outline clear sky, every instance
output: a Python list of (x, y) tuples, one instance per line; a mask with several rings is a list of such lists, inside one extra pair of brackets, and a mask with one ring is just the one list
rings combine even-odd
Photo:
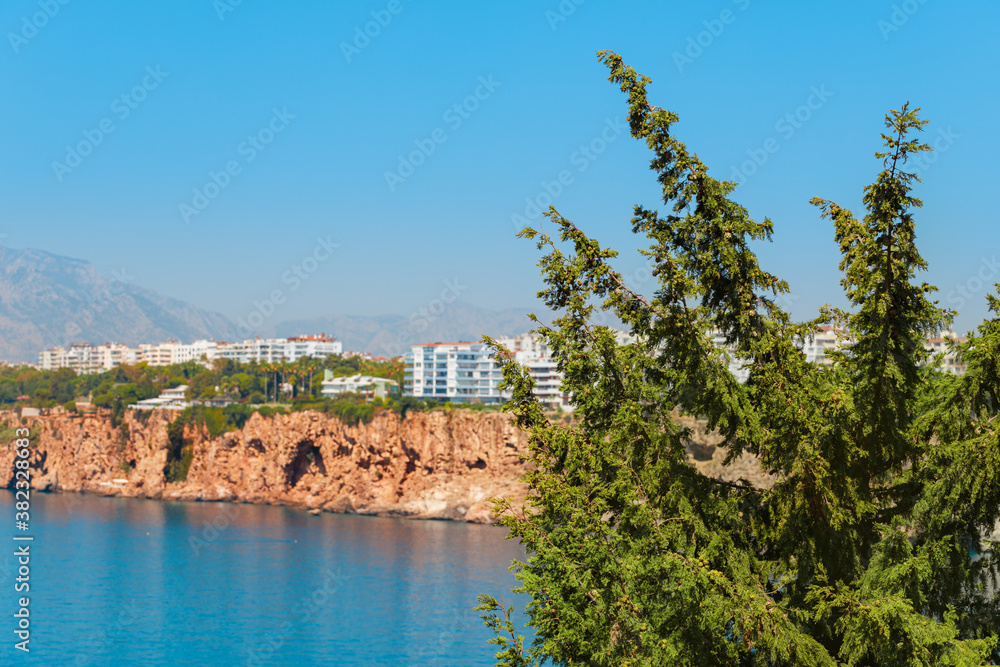
[(660, 204), (646, 149), (623, 130), (626, 102), (594, 55), (609, 48), (652, 79), (651, 100), (680, 114), (677, 132), (720, 178), (742, 178), (736, 197), (756, 216), (774, 220), (775, 242), (759, 249), (764, 266), (790, 282), (792, 315), (806, 319), (824, 302), (843, 303), (832, 227), (807, 202), (813, 195), (833, 199), (861, 214), (861, 189), (876, 177), (883, 115), (910, 99), (930, 122), (925, 137), (943, 149), (922, 170), (917, 237), (943, 304), (962, 311), (956, 327), (964, 331), (984, 318), (986, 285), (1000, 280), (1000, 221), (990, 198), (996, 189), (1000, 6), (987, 0), (947, 3), (940, 0), (853, 0), (819, 3), (719, 0), (698, 3), (573, 0), (514, 3), (391, 1), (291, 3), (261, 0), (181, 0), (173, 2), (6, 0), (0, 8), (0, 93), (0, 235), (9, 248), (31, 247), (93, 261), (105, 276), (123, 268), (137, 283), (237, 319), (278, 288), (283, 292), (279, 320), (333, 314), (411, 314), (450, 289), (477, 306), (539, 308), (538, 249), (514, 236), (513, 214), (532, 219), (531, 200), (545, 204), (547, 182), (559, 211), (606, 244), (622, 251), (620, 267), (648, 291), (628, 223), (633, 203)]

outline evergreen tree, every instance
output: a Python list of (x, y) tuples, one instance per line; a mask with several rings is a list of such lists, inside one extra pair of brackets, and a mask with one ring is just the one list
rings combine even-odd
[[(910, 191), (918, 177), (906, 171), (907, 159), (930, 147), (911, 137), (926, 124), (908, 104), (886, 115), (882, 171), (864, 191), (864, 219), (828, 200), (812, 200), (832, 222), (842, 253), (842, 283), (851, 309), (824, 307), (813, 321), (796, 322), (777, 304), (788, 285), (761, 268), (749, 245), (772, 237), (771, 220), (755, 221), (731, 196), (737, 184), (710, 177), (706, 165), (672, 134), (677, 115), (647, 102), (648, 79), (623, 64), (621, 56), (604, 50), (598, 56), (628, 98), (631, 135), (646, 141), (668, 213), (635, 206), (632, 231), (646, 237), (658, 287), (648, 297), (628, 287), (610, 262), (616, 255), (551, 208), (546, 217), (558, 227), (558, 238), (528, 227), (518, 235), (538, 242), (546, 289), (538, 295), (561, 317), (539, 328), (575, 397), (577, 425), (549, 422), (534, 397), (528, 372), (491, 339), (513, 397), (506, 407), (530, 434), (528, 506), (521, 510), (500, 499), (501, 522), (528, 549), (528, 562), (515, 564), (535, 639), (526, 647), (504, 607), (489, 595), (480, 597), (483, 618), (496, 632), (500, 665), (891, 665), (1000, 665), (996, 544), (985, 539), (1000, 516), (1000, 446), (995, 421), (1000, 383), (1000, 299), (988, 297), (993, 317), (959, 348), (968, 370), (962, 377), (937, 371), (922, 342), (950, 325), (952, 315), (929, 298), (936, 288), (914, 280), (927, 266), (917, 250), (913, 211), (922, 204)], [(684, 443), (691, 433), (674, 418), (679, 413), (703, 416), (724, 438), (727, 465), (748, 451), (778, 480), (768, 489), (703, 476), (687, 460)], [(845, 346), (824, 365), (807, 362), (800, 345), (824, 323), (843, 331)], [(712, 343), (717, 331), (749, 366), (749, 380), (740, 385), (727, 368), (727, 353)], [(622, 345), (611, 329), (591, 323), (598, 310), (611, 312), (629, 328), (632, 341)]]

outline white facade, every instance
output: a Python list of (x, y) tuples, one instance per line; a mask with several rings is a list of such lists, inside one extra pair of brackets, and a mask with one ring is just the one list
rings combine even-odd
[(151, 366), (160, 366), (183, 363), (190, 361), (205, 361), (210, 362), (219, 357), (219, 346), (224, 344), (209, 340), (200, 340), (190, 344), (185, 344), (174, 341), (155, 344), (141, 344), (137, 349), (137, 356), (138, 362), (144, 362)]
[(286, 362), (293, 362), (301, 358), (341, 354), (343, 350), (342, 343), (321, 337), (299, 337), (276, 339), (256, 339), (235, 343), (219, 344), (219, 358), (230, 359), (244, 363), (255, 361), (263, 363)]
[(806, 337), (804, 341), (800, 341), (802, 350), (808, 362), (824, 364), (831, 363), (826, 354), (827, 351), (838, 350), (848, 343), (842, 332), (837, 331), (832, 325), (821, 325), (816, 333)]
[(173, 351), (173, 363), (184, 363), (190, 361), (199, 361), (203, 359), (210, 362), (220, 357), (220, 345), (224, 344), (209, 340), (200, 340), (190, 344), (177, 344)]
[(956, 375), (961, 375), (965, 373), (966, 369), (966, 365), (957, 354), (950, 352), (948, 348), (948, 341), (959, 343), (964, 343), (968, 339), (964, 337), (959, 337), (954, 331), (943, 331), (940, 337), (928, 339), (924, 347), (934, 355), (940, 353), (944, 355), (943, 361), (941, 369), (949, 373)]
[(128, 408), (142, 410), (164, 409), (171, 410), (182, 410), (190, 405), (186, 398), (186, 393), (189, 385), (178, 385), (180, 386), (165, 390), (156, 398), (141, 400), (136, 403), (128, 405)]
[(67, 349), (60, 346), (39, 353), (39, 370), (55, 370), (61, 368), (70, 368), (78, 374), (98, 373), (110, 370), (119, 365), (136, 363), (136, 351), (124, 345), (116, 343), (106, 343), (94, 346), (88, 343), (74, 343)]
[(558, 369), (556, 360), (548, 356), (526, 351), (517, 351), (515, 355), (515, 360), (528, 368), (529, 374), (535, 382), (533, 392), (541, 404), (551, 408), (557, 408), (572, 411), (571, 395), (562, 390), (563, 375)]
[(476, 342), (458, 342), (454, 343), (432, 343), (411, 346), (410, 352), (405, 355), (404, 394), (416, 397), (463, 403), (499, 403), (506, 399), (497, 388), (501, 377), (500, 369), (495, 366), (490, 356), (491, 350), (485, 344)]
[(726, 342), (725, 338), (719, 331), (713, 331), (712, 336), (712, 340), (715, 347), (723, 350), (726, 356), (729, 371), (735, 376), (738, 382), (743, 383), (747, 381), (750, 372), (748, 360), (740, 358), (735, 355), (735, 346)]
[(146, 363), (151, 366), (163, 366), (173, 364), (176, 353), (176, 349), (179, 344), (175, 342), (167, 342), (158, 344), (140, 344), (137, 350), (137, 358), (139, 363)]
[(116, 343), (106, 343), (99, 345), (80, 343), (73, 344), (68, 349), (57, 347), (39, 353), (39, 368), (43, 371), (69, 367), (79, 374), (98, 373), (106, 371), (123, 364), (145, 363), (151, 366), (163, 366), (193, 361), (208, 363), (220, 358), (231, 359), (244, 363), (252, 361), (265, 362), (293, 362), (304, 357), (316, 357), (342, 353), (342, 343), (322, 336), (302, 336), (282, 339), (257, 339), (231, 343), (201, 340), (188, 344), (172, 341), (155, 344), (141, 344), (135, 348)]
[(572, 410), (570, 394), (563, 392), (561, 387), (564, 376), (558, 369), (557, 361), (550, 356), (550, 350), (542, 337), (535, 333), (527, 333), (512, 337), (500, 337), (495, 339), (514, 353), (517, 362), (527, 367), (530, 375), (534, 381), (534, 394), (542, 404), (550, 408), (558, 408), (566, 410)]
[[(803, 352), (807, 361), (811, 363), (825, 364), (832, 363), (827, 355), (827, 351), (840, 349), (843, 343), (841, 334), (830, 325), (822, 325), (817, 332), (802, 339), (797, 337), (793, 343)], [(713, 342), (716, 347), (725, 350), (728, 358), (728, 368), (740, 383), (746, 382), (750, 373), (750, 365), (749, 360), (736, 357), (734, 345), (728, 344), (720, 333), (713, 332)]]
[(398, 386), (395, 381), (385, 378), (360, 375), (361, 374), (341, 377), (333, 377), (332, 372), (327, 368), (322, 383), (321, 394), (325, 397), (332, 397), (344, 392), (366, 392), (370, 390), (374, 391), (374, 396), (384, 398), (388, 388)]
[[(492, 350), (485, 344), (476, 342), (414, 344), (405, 358), (404, 394), (411, 396), (460, 403), (481, 403), (498, 404), (510, 398), (511, 392), (497, 389), (503, 374), (491, 357)], [(558, 371), (556, 361), (549, 356), (547, 347), (538, 335), (530, 333), (496, 340), (514, 353), (516, 361), (526, 366), (535, 382), (535, 394), (541, 403), (553, 408), (571, 409), (570, 396), (561, 390), (563, 375)]]
[[(803, 353), (808, 363), (829, 364), (833, 362), (828, 353), (850, 347), (851, 341), (843, 331), (835, 329), (832, 325), (821, 325), (816, 333), (808, 336), (803, 339), (797, 338), (795, 343)], [(940, 337), (928, 339), (923, 346), (930, 352), (944, 354), (942, 370), (959, 376), (965, 372), (965, 365), (957, 355), (948, 351), (948, 341), (964, 342), (966, 338), (960, 338), (954, 331), (944, 331)], [(747, 370), (740, 369), (740, 360), (731, 359), (730, 369), (742, 383), (749, 374)], [(724, 347), (720, 336), (715, 336), (716, 346)]]

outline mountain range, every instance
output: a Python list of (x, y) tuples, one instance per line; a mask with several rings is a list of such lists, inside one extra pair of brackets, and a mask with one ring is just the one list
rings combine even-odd
[[(200, 339), (235, 340), (240, 338), (237, 325), (224, 316), (136, 285), (125, 269), (113, 272), (111, 277), (102, 276), (91, 263), (34, 249), (13, 249), (0, 245), (0, 361), (37, 363), (39, 351), (83, 341), (95, 344), (112, 341), (132, 346), (174, 340), (189, 342)], [(277, 323), (274, 329), (278, 337), (323, 332), (343, 342), (344, 349), (386, 356), (401, 355), (411, 344), (436, 341), (479, 340), (484, 332), (495, 336), (520, 334), (533, 328), (526, 308), (495, 311), (459, 301), (436, 304), (418, 316), (406, 317), (398, 315), (366, 316), (335, 315)]]
[[(277, 325), (275, 330), (278, 336), (289, 336), (309, 332), (327, 332), (342, 341), (345, 350), (363, 351), (376, 355), (392, 357), (404, 354), (412, 344), (431, 342), (479, 341), (484, 333), (493, 336), (514, 335), (529, 331), (537, 325), (528, 318), (529, 309), (517, 308), (495, 311), (457, 300), (436, 309), (429, 309), (413, 316), (385, 315), (372, 317), (341, 315), (310, 319), (290, 320)], [(535, 310), (540, 320), (546, 323), (548, 313)]]

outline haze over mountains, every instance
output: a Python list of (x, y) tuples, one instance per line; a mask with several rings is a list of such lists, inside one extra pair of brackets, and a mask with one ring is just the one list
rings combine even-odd
[(135, 284), (125, 268), (109, 278), (101, 276), (90, 262), (31, 249), (18, 250), (0, 246), (0, 360), (36, 363), (40, 350), (81, 341), (96, 343), (112, 341), (129, 345), (173, 339), (224, 338), (235, 336), (235, 327), (225, 316), (198, 308), (189, 303), (163, 296)]
[[(119, 342), (130, 346), (173, 340), (189, 342), (199, 339), (234, 340), (246, 337), (236, 324), (224, 316), (138, 286), (125, 268), (108, 277), (101, 276), (90, 262), (32, 249), (12, 249), (0, 245), (0, 361), (37, 363), (39, 350), (79, 342)], [(431, 303), (426, 310), (412, 316), (386, 315), (373, 317), (338, 315), (281, 322), (260, 334), (286, 336), (323, 332), (343, 342), (344, 349), (388, 356), (402, 354), (410, 344), (435, 341), (479, 340), (483, 333), (494, 335), (514, 335), (534, 328), (525, 309), (510, 309), (498, 312), (458, 301)]]
[(340, 315), (306, 320), (289, 320), (278, 325), (275, 330), (278, 336), (290, 336), (305, 332), (326, 332), (343, 341), (345, 350), (363, 351), (382, 356), (395, 356), (405, 353), (411, 344), (431, 342), (479, 341), (484, 333), (493, 336), (514, 335), (528, 331), (537, 326), (526, 316), (532, 311), (543, 321), (547, 321), (548, 312), (518, 308), (494, 311), (456, 300), (448, 305), (441, 302), (410, 316), (388, 315), (372, 317)]

